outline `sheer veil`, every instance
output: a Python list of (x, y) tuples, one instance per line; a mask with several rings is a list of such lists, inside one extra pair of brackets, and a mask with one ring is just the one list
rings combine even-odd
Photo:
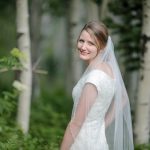
[[(93, 78), (88, 79), (88, 82), (80, 89), (83, 89), (81, 93), (80, 93), (78, 88), (74, 89), (72, 93), (79, 93), (77, 94), (73, 94), (74, 99), (74, 104), (71, 121), (68, 126), (68, 134), (72, 136), (66, 136), (66, 146), (70, 147), (68, 140), (72, 144), (70, 150), (95, 150), (99, 149), (108, 150), (109, 146), (109, 150), (133, 150), (134, 148), (133, 144), (132, 125), (129, 100), (127, 93), (121, 74), (117, 61), (115, 56), (113, 43), (110, 36), (108, 36), (107, 44), (103, 50), (97, 56), (91, 64), (90, 63), (80, 80), (85, 79), (88, 74), (89, 74), (102, 63), (107, 65), (112, 69), (114, 79), (112, 79), (113, 83), (113, 88), (110, 88), (112, 84), (110, 85), (106, 80), (100, 79), (101, 82), (100, 84), (96, 81), (100, 81), (97, 79), (102, 77), (98, 75), (98, 71), (94, 76), (94, 80)], [(105, 94), (105, 98), (97, 101), (101, 94), (101, 92), (99, 89), (101, 83), (104, 85), (101, 90), (106, 90), (102, 93), (109, 93)], [(103, 118), (102, 124), (98, 121), (94, 121), (96, 117), (97, 118)], [(94, 128), (95, 131), (93, 131), (93, 127), (99, 127), (99, 123), (104, 130), (99, 130), (98, 128)], [(108, 143), (108, 148), (107, 146), (104, 143)], [(102, 100), (108, 100), (108, 103), (105, 101)], [(100, 101), (102, 103), (96, 103)], [(106, 111), (100, 111), (103, 109)], [(93, 123), (87, 123), (88, 121)], [(82, 86), (81, 84), (77, 86)], [(94, 105), (97, 107), (92, 107)], [(111, 97), (107, 96), (112, 95)], [(109, 87), (108, 89), (107, 84)], [(87, 120), (92, 119), (93, 120)], [(105, 139), (106, 136), (106, 141)]]
[[(99, 25), (97, 22), (90, 22), (85, 25), (81, 31), (81, 35), (79, 35), (79, 39), (77, 47), (80, 55), (83, 52), (82, 58), (88, 60), (89, 64), (82, 76), (73, 89), (72, 94), (73, 100), (74, 102), (71, 119), (67, 127), (61, 146), (61, 150), (134, 150), (133, 139), (132, 124), (130, 108), (129, 100), (128, 96), (118, 63), (117, 62), (114, 51), (114, 46), (111, 37), (108, 35), (107, 28), (102, 24)], [(84, 49), (87, 54), (88, 50), (90, 55), (84, 56)], [(99, 48), (98, 54), (93, 56), (93, 52), (95, 55)], [(85, 49), (82, 48), (83, 44), (85, 44)]]
[(131, 117), (130, 107), (129, 100), (125, 86), (121, 74), (115, 55), (114, 50), (114, 46), (110, 36), (108, 36), (107, 44), (102, 53), (100, 53), (98, 57), (96, 59), (93, 64), (88, 67), (87, 70), (89, 70), (92, 68), (96, 68), (99, 63), (105, 63), (109, 65), (110, 66), (113, 73), (113, 75), (115, 79), (115, 85), (116, 83), (115, 90), (115, 94), (112, 100), (108, 110), (105, 116), (106, 136), (106, 137), (109, 147), (110, 150), (133, 150), (133, 141)]

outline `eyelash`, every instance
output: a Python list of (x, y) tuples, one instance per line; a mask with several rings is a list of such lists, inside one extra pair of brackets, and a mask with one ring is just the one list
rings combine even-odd
[[(91, 42), (89, 42), (87, 43), (91, 46), (94, 46), (95, 44)], [(84, 41), (85, 40), (79, 39), (79, 42), (83, 43)]]
[(94, 43), (90, 42), (88, 42), (90, 46), (91, 45), (96, 45)]

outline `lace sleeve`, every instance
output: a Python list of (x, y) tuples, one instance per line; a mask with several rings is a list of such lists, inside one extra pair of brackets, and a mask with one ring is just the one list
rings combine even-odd
[(89, 112), (97, 97), (98, 93), (98, 88), (97, 83), (93, 80), (91, 76), (90, 76), (86, 81), (84, 86), (80, 97), (77, 106), (76, 110), (66, 130), (64, 138), (62, 143), (61, 150), (69, 150), (71, 146), (74, 142), (80, 131)]

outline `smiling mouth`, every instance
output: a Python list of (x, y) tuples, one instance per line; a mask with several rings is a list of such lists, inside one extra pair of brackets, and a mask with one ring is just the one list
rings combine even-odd
[(80, 50), (80, 53), (83, 55), (87, 55), (90, 54), (84, 51)]

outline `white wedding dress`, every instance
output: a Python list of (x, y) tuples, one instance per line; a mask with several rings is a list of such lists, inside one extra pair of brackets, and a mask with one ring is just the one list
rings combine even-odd
[(105, 116), (108, 109), (110, 105), (115, 92), (115, 79), (112, 78), (103, 71), (98, 69), (95, 69), (87, 73), (81, 78), (73, 89), (72, 95), (73, 97), (74, 105), (72, 114), (72, 118), (75, 115), (81, 93), (85, 84), (91, 84), (95, 86), (97, 90), (98, 95), (95, 101), (92, 105), (80, 129), (77, 135), (74, 140), (74, 142), (71, 147), (70, 150), (109, 150), (109, 147), (107, 143), (105, 132), (106, 127), (105, 126)]

